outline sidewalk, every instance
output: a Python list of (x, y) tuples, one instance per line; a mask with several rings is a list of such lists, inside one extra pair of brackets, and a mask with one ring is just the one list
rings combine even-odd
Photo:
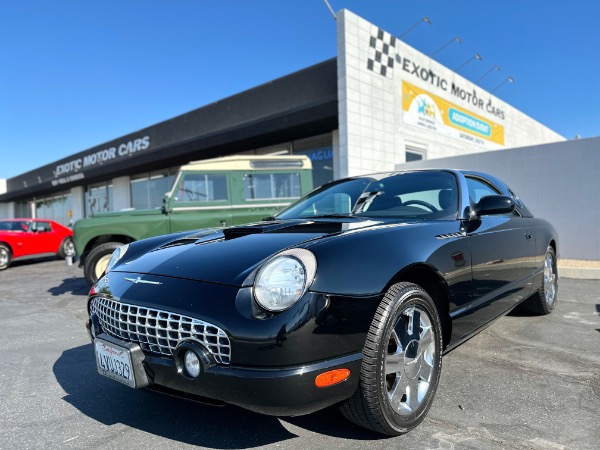
[(558, 259), (558, 272), (560, 277), (579, 279), (600, 279), (600, 261), (596, 260), (592, 261), (588, 260), (580, 260)]

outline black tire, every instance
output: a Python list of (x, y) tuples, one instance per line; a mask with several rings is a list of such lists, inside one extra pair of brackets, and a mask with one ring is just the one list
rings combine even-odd
[(57, 253), (58, 257), (62, 259), (66, 258), (68, 256), (74, 256), (75, 254), (75, 249), (73, 239), (70, 237), (66, 237), (62, 242)]
[(545, 315), (550, 314), (555, 307), (558, 301), (558, 281), (557, 262), (555, 252), (550, 245), (547, 249), (544, 261), (544, 267), (542, 283), (537, 292), (524, 301), (521, 306), (527, 312), (538, 315)]
[(124, 244), (117, 242), (108, 242), (93, 248), (87, 256), (84, 263), (84, 276), (87, 282), (91, 287), (102, 275), (114, 250)]
[(10, 249), (7, 245), (3, 244), (0, 244), (0, 270), (4, 270), (8, 268), (12, 260), (12, 254)]
[[(379, 433), (395, 436), (408, 432), (419, 424), (425, 417), (430, 407), (437, 388), (441, 371), (441, 355), (443, 347), (441, 322), (434, 302), (421, 287), (410, 283), (399, 283), (390, 287), (379, 306), (371, 324), (363, 351), (363, 357), (358, 389), (353, 396), (341, 405), (341, 411), (346, 418), (359, 425)], [(419, 321), (418, 331), (413, 326), (415, 319)], [(413, 390), (417, 393), (414, 397), (409, 393)]]

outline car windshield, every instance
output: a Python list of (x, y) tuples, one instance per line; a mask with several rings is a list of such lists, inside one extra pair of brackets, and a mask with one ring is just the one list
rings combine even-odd
[(29, 231), (29, 222), (25, 221), (0, 221), (0, 230), (11, 231)]
[(457, 181), (451, 172), (437, 171), (387, 174), (365, 177), (358, 177), (336, 181), (322, 186), (275, 216), (279, 219), (314, 218), (324, 217), (393, 218), (439, 220), (456, 220), (458, 208)]

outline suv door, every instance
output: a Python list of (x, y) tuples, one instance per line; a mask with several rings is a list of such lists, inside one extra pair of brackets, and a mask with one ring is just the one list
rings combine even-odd
[(231, 197), (228, 187), (228, 175), (224, 172), (184, 172), (178, 180), (169, 203), (170, 232), (175, 232), (205, 228), (226, 226), (231, 224)]

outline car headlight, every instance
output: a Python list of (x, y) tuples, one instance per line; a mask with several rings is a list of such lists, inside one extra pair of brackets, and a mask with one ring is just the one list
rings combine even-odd
[(125, 254), (129, 248), (129, 244), (125, 244), (117, 248), (113, 253), (109, 261), (106, 269), (106, 273), (108, 273)]
[(300, 299), (313, 282), (316, 272), (316, 259), (313, 253), (304, 249), (291, 249), (280, 253), (264, 264), (257, 274), (254, 284), (254, 297), (259, 305), (269, 311), (276, 312), (287, 309)]

